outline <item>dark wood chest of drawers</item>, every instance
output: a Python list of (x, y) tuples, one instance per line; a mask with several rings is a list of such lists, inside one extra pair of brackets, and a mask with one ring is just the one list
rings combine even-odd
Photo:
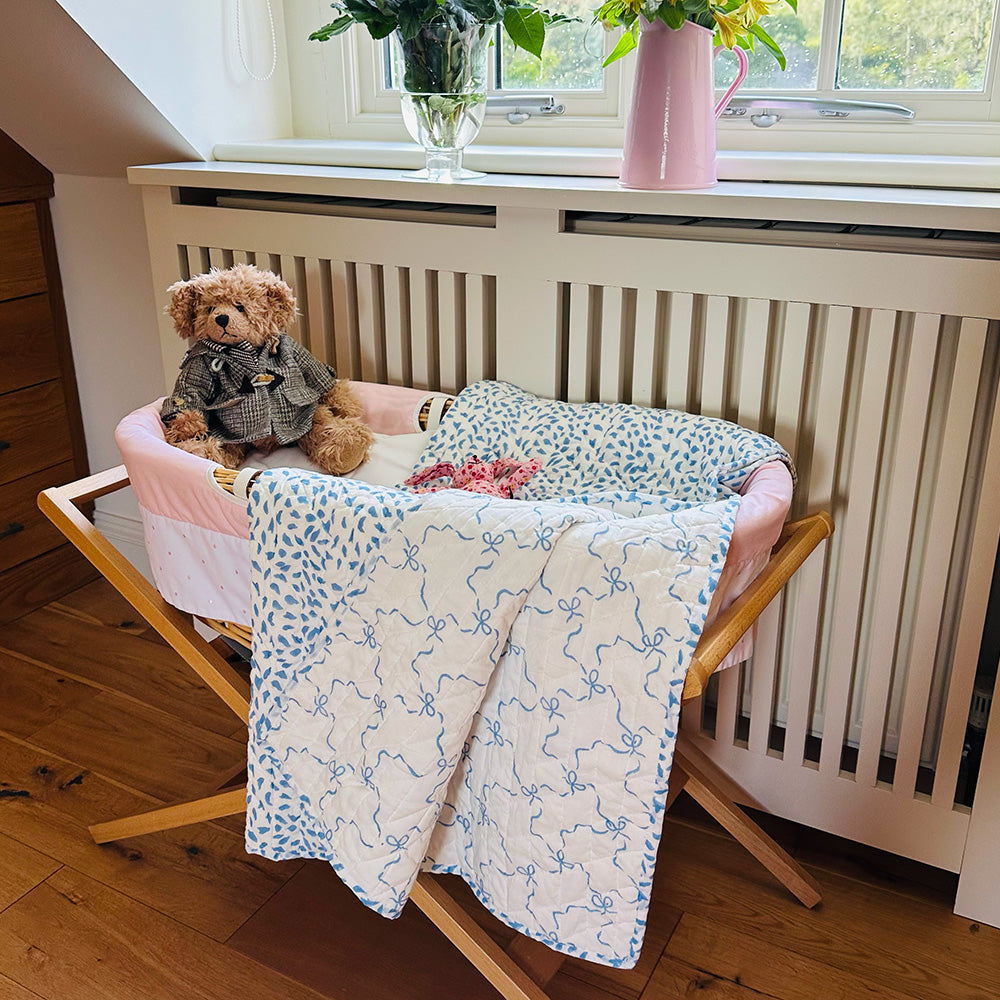
[(35, 499), (41, 490), (88, 474), (82, 424), (48, 202), (52, 194), (52, 175), (0, 132), (0, 622), (9, 621), (65, 593), (94, 576), (94, 572), (38, 510)]

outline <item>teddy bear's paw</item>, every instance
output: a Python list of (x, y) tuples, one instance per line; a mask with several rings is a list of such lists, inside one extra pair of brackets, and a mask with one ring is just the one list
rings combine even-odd
[(342, 475), (352, 471), (366, 461), (374, 438), (372, 432), (356, 417), (336, 417), (331, 415), (321, 416), (324, 408), (318, 408), (313, 428), (297, 443), (316, 465), (329, 474)]
[(242, 464), (246, 450), (244, 446), (228, 444), (211, 435), (207, 435), (200, 438), (175, 442), (174, 446), (188, 453), (233, 470), (238, 469)]
[(320, 402), (331, 409), (335, 415), (346, 417), (361, 418), (363, 414), (361, 402), (355, 392), (345, 380), (340, 379), (334, 385), (322, 398)]
[(203, 414), (195, 410), (180, 410), (165, 427), (165, 438), (170, 444), (178, 445), (185, 441), (207, 437), (208, 429)]

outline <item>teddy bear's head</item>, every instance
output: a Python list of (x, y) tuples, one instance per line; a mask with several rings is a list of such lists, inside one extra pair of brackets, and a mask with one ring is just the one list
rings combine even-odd
[(221, 344), (234, 344), (245, 341), (259, 347), (283, 331), (295, 316), (295, 300), (291, 288), (274, 273), (246, 264), (239, 264), (227, 269), (213, 268), (209, 273), (176, 283), (168, 289), (171, 299), (166, 310), (180, 336), (196, 340), (209, 339)]

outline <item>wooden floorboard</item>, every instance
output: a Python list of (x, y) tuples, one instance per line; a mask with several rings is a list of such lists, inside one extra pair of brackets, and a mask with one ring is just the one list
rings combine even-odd
[(25, 738), (59, 718), (63, 712), (99, 694), (101, 689), (89, 684), (79, 682), (63, 675), (38, 669), (37, 665), (26, 662), (16, 657), (0, 651), (0, 729)]
[(12, 904), (59, 868), (61, 863), (23, 843), (4, 835), (0, 834), (0, 910)]
[[(34, 733), (30, 740), (41, 748), (74, 760), (86, 767), (134, 786), (162, 800), (186, 799), (208, 787), (214, 779), (228, 776), (245, 757), (246, 749), (242, 744), (116, 694), (103, 692), (94, 698), (63, 713), (58, 719)], [(143, 752), (135, 753), (137, 739), (142, 741)]]
[(78, 589), (50, 604), (50, 609), (79, 617), (84, 620), (114, 629), (117, 634), (124, 633), (141, 636), (161, 644), (166, 645), (153, 628), (128, 605), (108, 581), (102, 577), (92, 583)]
[[(240, 817), (96, 847), (85, 830), (89, 824), (143, 810), (165, 800), (191, 797), (240, 766), (246, 733), (169, 648), (103, 580), (0, 629), (0, 1000), (440, 1000), (496, 1000), (495, 992), (412, 904), (393, 922), (365, 909), (322, 861), (270, 863), (243, 852)], [(547, 987), (551, 1000), (673, 1000), (693, 996), (724, 1000), (1000, 1000), (1000, 930), (979, 926), (950, 913), (955, 877), (768, 817), (763, 825), (820, 879), (825, 901), (810, 912), (799, 905), (748, 855), (682, 795), (664, 828), (644, 949), (635, 970), (612, 969), (569, 959)], [(463, 890), (461, 899), (496, 941), (508, 942), (512, 933)]]
[(159, 1000), (318, 1000), (318, 994), (247, 956), (239, 955), (225, 946), (69, 868), (63, 868), (0, 914), (0, 966), (8, 976), (49, 1000), (109, 1000), (113, 998), (139, 998)]
[(907, 994), (866, 981), (863, 972), (845, 971), (765, 941), (754, 935), (753, 929), (739, 930), (685, 912), (671, 938), (665, 954), (673, 969), (670, 975), (675, 975), (682, 965), (722, 981), (727, 981), (768, 996), (780, 996), (785, 1000), (814, 1000), (818, 997), (828, 1000), (907, 1000)]
[[(208, 823), (158, 834), (96, 846), (86, 831), (90, 824), (147, 810), (156, 802), (26, 742), (0, 736), (0, 773), (13, 794), (0, 809), (0, 906), (7, 897), (4, 874), (5, 844), (30, 845), (49, 858), (69, 866), (220, 941), (232, 934), (302, 866), (300, 862), (275, 863), (245, 854), (242, 837)], [(52, 866), (34, 881), (40, 881), (56, 869)]]
[(220, 735), (229, 735), (234, 729), (234, 716), (168, 646), (100, 624), (73, 617), (47, 607), (0, 629), (0, 650), (30, 658), (69, 677), (127, 696)]

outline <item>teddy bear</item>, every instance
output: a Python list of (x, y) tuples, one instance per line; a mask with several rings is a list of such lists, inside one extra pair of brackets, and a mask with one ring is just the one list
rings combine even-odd
[(374, 436), (362, 420), (362, 407), (349, 385), (284, 331), (296, 314), (293, 290), (276, 274), (244, 263), (225, 269), (214, 268), (209, 272), (169, 286), (170, 302), (166, 310), (180, 336), (192, 342), (181, 363), (173, 393), (163, 401), (161, 412), (166, 440), (177, 447), (231, 469), (239, 468), (251, 447), (268, 452), (279, 446), (297, 443), (315, 465), (334, 476), (349, 472), (366, 460)]

